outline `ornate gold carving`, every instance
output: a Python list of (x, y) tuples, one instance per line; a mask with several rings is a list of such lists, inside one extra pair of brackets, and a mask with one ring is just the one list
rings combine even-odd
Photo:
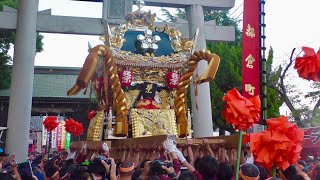
[(255, 61), (255, 60), (251, 54), (244, 60), (247, 62), (246, 67), (252, 69), (253, 69), (253, 64)]
[(248, 24), (246, 30), (246, 35), (251, 38), (254, 38), (255, 36), (255, 32), (254, 28), (252, 28), (250, 24)]
[(153, 110), (137, 109), (133, 109), (132, 108), (131, 113), (133, 132), (133, 137), (139, 137), (157, 135), (167, 135), (171, 134), (172, 135), (176, 135), (177, 133), (177, 129), (175, 121), (175, 114), (173, 109), (165, 110)]
[(245, 91), (251, 95), (254, 96), (255, 87), (250, 84), (245, 84)]
[(130, 52), (125, 51), (121, 51), (118, 49), (112, 49), (115, 61), (115, 63), (120, 65), (127, 66), (139, 67), (160, 68), (172, 68), (172, 69), (184, 67), (188, 62), (188, 60), (191, 54), (189, 53), (180, 53), (172, 54), (169, 56), (158, 56), (160, 57), (144, 56), (139, 54), (135, 54)]
[(142, 10), (138, 10), (136, 11), (131, 13), (126, 16), (125, 18), (127, 22), (127, 25), (131, 28), (137, 28), (145, 26), (150, 26), (154, 23), (156, 15), (155, 13), (151, 13), (151, 11), (146, 12), (140, 11)]
[(104, 120), (104, 110), (100, 111), (96, 114), (96, 115), (90, 122), (87, 132), (87, 140), (90, 141), (101, 141), (102, 139), (103, 122)]
[(180, 80), (174, 102), (175, 106), (176, 114), (178, 125), (178, 129), (179, 137), (184, 137), (188, 135), (187, 109), (186, 100), (187, 89), (190, 83), (192, 76), (197, 65), (200, 60), (205, 60), (209, 62), (209, 69), (206, 70), (204, 74), (200, 76), (200, 79), (196, 80), (196, 83), (200, 83), (207, 82), (215, 77), (220, 60), (219, 56), (215, 54), (211, 54), (210, 51), (207, 51), (203, 50), (201, 51), (197, 51), (191, 56), (188, 64)]

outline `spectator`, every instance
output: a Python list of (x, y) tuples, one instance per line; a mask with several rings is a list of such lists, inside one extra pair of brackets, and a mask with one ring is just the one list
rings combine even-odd
[(256, 165), (249, 163), (244, 163), (246, 164), (241, 165), (239, 174), (241, 179), (246, 180), (250, 179), (253, 180), (257, 180), (259, 179), (259, 175), (260, 173), (258, 167)]
[(197, 180), (196, 176), (191, 172), (187, 171), (182, 173), (181, 174), (178, 179), (179, 180)]
[(2, 169), (8, 162), (8, 158), (9, 154), (7, 154), (3, 151), (1, 152), (0, 153), (0, 169)]
[(216, 177), (218, 167), (218, 163), (217, 162), (213, 157), (209, 156), (205, 156), (201, 158), (200, 157), (198, 171), (201, 175), (204, 180), (208, 180), (213, 178)]
[(217, 179), (220, 180), (231, 180), (233, 176), (233, 172), (231, 166), (227, 163), (223, 162), (219, 164), (217, 174)]
[(132, 178), (132, 176), (134, 172), (134, 164), (130, 162), (126, 161), (127, 162), (122, 163), (119, 168), (120, 174), (120, 180), (131, 180)]

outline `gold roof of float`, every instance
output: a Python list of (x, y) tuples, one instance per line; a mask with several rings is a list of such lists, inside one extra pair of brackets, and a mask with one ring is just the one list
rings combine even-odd
[[(110, 29), (108, 25), (107, 26), (105, 36), (100, 38), (106, 44), (111, 47), (114, 57), (115, 63), (121, 66), (127, 66), (135, 68), (155, 68), (178, 69), (185, 67), (195, 47), (196, 38), (198, 33), (191, 39), (183, 38), (182, 33), (178, 30), (166, 24), (162, 27), (156, 27), (154, 23), (156, 15), (150, 11), (146, 12), (141, 9), (145, 3), (141, 0), (137, 0), (136, 3), (138, 7), (138, 10), (131, 13), (126, 16), (126, 23)], [(148, 51), (141, 53), (136, 53), (131, 51), (123, 50), (124, 43), (128, 43), (125, 34), (128, 32), (138, 32), (142, 33), (137, 36), (137, 41), (141, 41), (142, 48), (148, 47), (156, 51), (160, 51), (163, 46), (158, 48), (158, 43), (163, 40), (158, 35), (154, 35), (155, 33), (165, 35), (169, 39), (167, 47), (171, 46), (172, 52), (173, 53), (157, 56), (152, 51)], [(136, 44), (132, 44), (133, 48)]]

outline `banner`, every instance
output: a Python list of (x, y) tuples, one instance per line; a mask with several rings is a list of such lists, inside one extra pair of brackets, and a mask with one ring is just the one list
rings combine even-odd
[(315, 128), (310, 128), (304, 129), (304, 137), (303, 148), (320, 148), (320, 127), (313, 127)]
[(66, 133), (66, 138), (65, 142), (67, 142), (65, 144), (65, 148), (68, 149), (70, 148), (71, 140), (71, 134), (70, 133)]
[[(43, 146), (46, 145), (48, 140), (47, 141), (48, 135), (48, 133), (46, 129), (42, 123), (42, 143)], [(43, 116), (42, 122), (46, 119), (47, 116)]]
[(56, 143), (56, 147), (58, 151), (61, 151), (61, 137), (62, 127), (61, 122), (60, 122), (57, 128)]
[(61, 143), (60, 141), (61, 145), (61, 149), (65, 149), (66, 141), (66, 133), (65, 128), (64, 124), (65, 126), (65, 121), (62, 121), (61, 124)]
[(57, 137), (57, 129), (59, 128), (55, 128), (55, 129), (51, 131), (51, 137), (52, 135), (51, 140), (51, 148), (56, 149), (56, 143), (57, 139), (56, 141)]
[(242, 47), (242, 95), (248, 98), (258, 95), (260, 95), (260, 27), (260, 4), (259, 0), (244, 0), (243, 22)]

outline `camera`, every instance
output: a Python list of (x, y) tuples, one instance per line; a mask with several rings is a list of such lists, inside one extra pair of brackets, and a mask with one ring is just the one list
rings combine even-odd
[(111, 160), (106, 158), (105, 156), (97, 156), (93, 159), (93, 163), (101, 163), (102, 159), (104, 161), (109, 165), (111, 164)]
[(168, 168), (173, 166), (173, 163), (169, 162), (164, 162), (160, 160), (157, 159), (150, 162), (150, 173), (153, 175), (157, 175), (166, 174), (166, 173), (162, 168), (162, 166), (164, 166)]

